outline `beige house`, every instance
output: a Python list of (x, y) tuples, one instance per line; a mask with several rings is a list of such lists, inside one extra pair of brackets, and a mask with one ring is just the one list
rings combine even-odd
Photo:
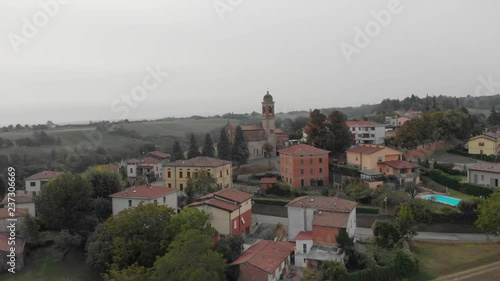
[(402, 154), (400, 151), (380, 145), (363, 144), (351, 148), (347, 150), (347, 164), (355, 167), (362, 170), (372, 170), (384, 173), (383, 171), (379, 169), (378, 164), (382, 162), (389, 161), (397, 161), (402, 160)]
[(163, 167), (164, 171), (163, 174), (165, 182), (165, 186), (175, 188), (178, 190), (183, 191), (187, 184), (189, 178), (201, 170), (203, 170), (211, 175), (216, 181), (216, 183), (222, 185), (223, 188), (232, 187), (232, 163), (228, 161), (215, 158), (201, 156), (186, 160), (180, 160), (170, 163), (165, 164)]
[(33, 196), (41, 191), (41, 187), (45, 185), (47, 183), (52, 179), (64, 173), (60, 172), (52, 171), (42, 171), (42, 172), (32, 175), (29, 177), (25, 179), (25, 188), (28, 193)]
[(113, 215), (117, 214), (121, 211), (127, 208), (134, 207), (142, 203), (144, 204), (153, 203), (160, 205), (164, 205), (172, 208), (177, 212), (177, 194), (175, 189), (158, 186), (142, 185), (140, 186), (134, 186), (116, 193), (108, 196), (112, 198), (112, 205)]
[(249, 233), (252, 222), (252, 201), (253, 195), (233, 188), (226, 188), (214, 193), (206, 195), (198, 199), (198, 201), (191, 204), (189, 206), (198, 208), (208, 214), (211, 220), (211, 225), (217, 230), (220, 235), (245, 235)]
[(497, 155), (500, 150), (500, 134), (488, 132), (477, 136), (471, 137), (468, 143), (468, 153), (471, 154)]

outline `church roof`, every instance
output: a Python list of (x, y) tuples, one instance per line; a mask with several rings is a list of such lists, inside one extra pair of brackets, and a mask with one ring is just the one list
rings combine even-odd
[(264, 102), (270, 101), (271, 103), (273, 100), (272, 94), (271, 96), (269, 93), (269, 91), (267, 91), (267, 93), (264, 97), (264, 99), (263, 97)]

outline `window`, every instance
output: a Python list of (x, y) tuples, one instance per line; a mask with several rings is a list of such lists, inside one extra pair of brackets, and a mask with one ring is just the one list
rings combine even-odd
[(187, 173), (187, 178), (190, 178), (191, 177), (191, 173), (192, 172), (188, 171), (187, 171), (186, 175)]
[(211, 175), (210, 171), (207, 171), (207, 176), (210, 177)]
[(302, 245), (303, 245), (303, 253), (306, 254), (307, 254), (307, 246), (304, 242)]
[(30, 182), (30, 186), (34, 187), (35, 185), (36, 187), (36, 182)]
[(154, 201), (154, 205), (155, 204), (159, 203), (157, 201), (157, 199), (154, 199), (153, 203)]
[(167, 177), (170, 178), (171, 178), (171, 171), (168, 171), (167, 173)]
[(324, 158), (320, 157), (319, 160), (320, 165), (323, 161), (321, 160)]
[(300, 164), (303, 165), (304, 163), (304, 159), (300, 159)]
[(484, 175), (481, 175), (481, 180), (484, 180)]
[(222, 171), (220, 171), (219, 176), (222, 177), (223, 176)]
[(241, 223), (244, 224), (245, 224), (245, 221), (243, 217), (241, 217)]
[(132, 200), (128, 200), (128, 206), (131, 207), (132, 207)]
[(183, 173), (181, 170), (179, 173), (179, 178), (183, 178)]
[(235, 229), (237, 228), (237, 220), (234, 220), (233, 223), (234, 230)]
[(229, 171), (230, 170), (226, 169), (226, 175), (229, 175)]
[(168, 182), (168, 186), (167, 187), (171, 188), (172, 187), (170, 182), (169, 184)]
[(130, 173), (133, 173), (133, 168), (130, 168)]
[(321, 175), (323, 170), (321, 169), (323, 168), (319, 168), (319, 172)]
[(378, 157), (377, 160), (377, 162), (382, 162), (382, 157)]
[(311, 164), (313, 164), (313, 159), (311, 157), (309, 160), (310, 165)]
[(372, 138), (376, 136), (373, 134), (370, 135)]
[(301, 169), (301, 175), (305, 174), (304, 173), (304, 169)]
[(477, 144), (481, 147), (484, 147), (485, 146), (484, 142), (481, 142)]
[(183, 184), (180, 184), (179, 186), (181, 191), (183, 191)]
[(166, 202), (166, 197), (163, 197), (163, 204), (167, 203)]

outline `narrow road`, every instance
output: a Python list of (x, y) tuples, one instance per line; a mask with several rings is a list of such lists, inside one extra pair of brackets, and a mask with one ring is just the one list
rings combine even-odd
[(491, 264), (475, 268), (460, 272), (445, 276), (435, 279), (435, 281), (474, 281), (478, 280), (485, 281), (495, 281), (499, 279), (500, 275), (500, 262), (496, 262)]
[[(413, 239), (430, 240), (457, 241), (500, 241), (500, 237), (489, 236), (489, 237), (483, 234), (450, 233), (424, 232), (419, 232), (417, 236)], [(254, 214), (254, 222), (261, 222), (265, 223), (276, 224), (280, 223), (284, 225), (288, 225), (288, 219), (282, 217), (270, 216)], [(356, 227), (355, 235), (363, 240), (368, 239), (372, 236), (372, 230), (369, 228)]]

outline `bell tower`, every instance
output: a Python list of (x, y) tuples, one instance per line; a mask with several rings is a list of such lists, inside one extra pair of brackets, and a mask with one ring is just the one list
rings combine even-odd
[(267, 94), (263, 97), (262, 108), (262, 127), (265, 131), (269, 143), (276, 149), (277, 140), (275, 130), (276, 123), (275, 122), (275, 111), (273, 98), (267, 90)]

